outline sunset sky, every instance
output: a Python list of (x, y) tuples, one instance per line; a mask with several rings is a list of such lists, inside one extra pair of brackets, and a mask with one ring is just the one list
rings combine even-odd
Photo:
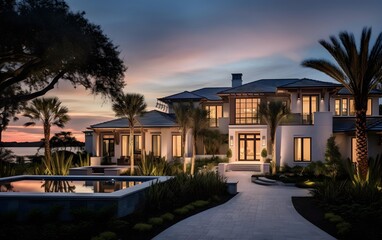
[[(307, 58), (331, 58), (318, 43), (318, 39), (328, 39), (330, 35), (337, 35), (341, 31), (353, 32), (358, 38), (364, 25), (372, 27), (374, 38), (382, 31), (382, 1), (343, 1), (262, 0), (194, 0), (190, 1), (172, 0), (69, 0), (68, 3), (72, 11), (86, 11), (85, 17), (91, 22), (100, 25), (106, 35), (119, 47), (120, 55), (128, 68), (125, 74), (125, 92), (141, 93), (145, 96), (149, 109), (154, 109), (156, 99), (182, 91), (214, 86), (230, 86), (230, 74), (236, 72), (243, 73), (244, 83), (263, 78), (282, 78), (303, 77), (331, 81), (329, 77), (314, 70), (301, 67), (300, 62)], [(72, 131), (79, 140), (84, 140), (83, 132), (89, 125), (109, 120), (114, 117), (110, 102), (106, 102), (81, 88), (75, 88), (62, 82), (46, 96), (58, 96), (65, 106), (69, 108), (72, 119), (63, 130)], [(21, 117), (19, 121), (13, 122), (3, 134), (3, 141), (36, 141), (43, 138), (41, 125), (26, 128), (22, 125), (27, 120)], [(53, 127), (52, 133), (63, 131)]]

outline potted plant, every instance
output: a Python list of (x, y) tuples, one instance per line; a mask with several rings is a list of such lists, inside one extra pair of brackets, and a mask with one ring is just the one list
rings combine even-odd
[(263, 162), (265, 162), (265, 160), (268, 155), (266, 148), (263, 148), (261, 152), (261, 157), (263, 158)]

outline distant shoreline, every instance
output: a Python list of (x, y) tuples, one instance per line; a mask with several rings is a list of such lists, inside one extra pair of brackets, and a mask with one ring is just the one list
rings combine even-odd
[(0, 143), (0, 147), (41, 147), (45, 144), (43, 142), (39, 141), (35, 142), (2, 142)]

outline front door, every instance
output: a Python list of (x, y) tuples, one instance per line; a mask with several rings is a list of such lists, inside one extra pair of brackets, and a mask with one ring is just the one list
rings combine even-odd
[(239, 161), (260, 161), (260, 135), (258, 134), (239, 134)]

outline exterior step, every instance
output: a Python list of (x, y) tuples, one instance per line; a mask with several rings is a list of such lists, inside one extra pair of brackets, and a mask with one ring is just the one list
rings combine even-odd
[(261, 172), (261, 165), (259, 164), (229, 164), (229, 170), (234, 171), (250, 171)]
[(277, 181), (263, 177), (259, 177), (253, 176), (251, 179), (253, 183), (257, 183), (256, 184), (268, 186), (273, 185), (278, 185)]

